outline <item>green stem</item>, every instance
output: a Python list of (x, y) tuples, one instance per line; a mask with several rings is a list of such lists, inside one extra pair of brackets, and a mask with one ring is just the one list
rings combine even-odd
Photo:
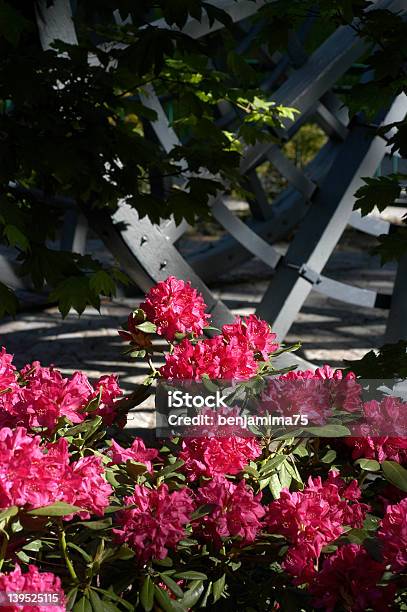
[(156, 369), (152, 362), (151, 357), (147, 357), (147, 361), (150, 368), (153, 374), (156, 375), (158, 371)]
[(80, 582), (74, 568), (71, 560), (68, 553), (65, 532), (61, 521), (59, 525), (59, 540), (60, 548), (70, 575), (75, 582)]
[(5, 531), (6, 526), (7, 528), (8, 520), (5, 526), (5, 527), (2, 531), (4, 537), (0, 548), (0, 569), (1, 571), (3, 565), (6, 554), (8, 543), (10, 538), (6, 530)]

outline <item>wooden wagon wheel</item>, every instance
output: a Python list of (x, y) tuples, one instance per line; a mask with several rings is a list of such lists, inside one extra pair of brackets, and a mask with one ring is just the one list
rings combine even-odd
[[(373, 136), (367, 127), (355, 121), (349, 124), (344, 113), (330, 92), (335, 83), (364, 52), (367, 44), (349, 27), (341, 27), (322, 44), (309, 58), (305, 57), (299, 44), (294, 51), (296, 68), (273, 94), (273, 101), (300, 110), (299, 119), (288, 129), (288, 137), (292, 136), (310, 115), (315, 115), (329, 138), (327, 143), (302, 172), (273, 144), (259, 144), (246, 148), (241, 164), (241, 172), (248, 176), (256, 196), (256, 209), (251, 223), (245, 224), (228, 209), (221, 195), (211, 202), (213, 216), (226, 228), (229, 236), (205, 253), (198, 253), (187, 261), (173, 245), (185, 229), (185, 224), (178, 227), (171, 221), (158, 226), (138, 217), (137, 212), (125, 204), (120, 204), (113, 220), (102, 213), (91, 213), (89, 221), (132, 279), (144, 290), (171, 274), (189, 279), (203, 294), (215, 322), (221, 324), (231, 320), (232, 314), (225, 304), (215, 298), (205, 283), (214, 269), (218, 274), (254, 255), (277, 271), (258, 308), (258, 313), (271, 322), (280, 339), (284, 337), (311, 289), (343, 301), (369, 306), (383, 306), (386, 299), (373, 291), (350, 286), (324, 277), (321, 272), (348, 223), (374, 235), (389, 232), (389, 224), (375, 219), (363, 219), (353, 211), (353, 194), (362, 182), (360, 176), (372, 176), (386, 153), (386, 142)], [(71, 15), (70, 2), (59, 0), (47, 8), (45, 0), (41, 0), (38, 22), (42, 44), (46, 48), (56, 37), (74, 45), (77, 41)], [(291, 184), (270, 207), (256, 175), (256, 168), (265, 160), (271, 160)], [(157, 119), (152, 126), (163, 147), (168, 151), (179, 142), (158, 99), (151, 88), (145, 94), (143, 102), (157, 110)], [(379, 117), (382, 124), (400, 120), (406, 112), (405, 96), (399, 96), (388, 110)], [(271, 244), (296, 225), (299, 229), (284, 258)], [(232, 18), (237, 21), (257, 8), (254, 2), (231, 3)], [(209, 25), (191, 20), (185, 28), (191, 36), (202, 36), (210, 30)], [(391, 10), (406, 10), (400, 1), (382, 0), (376, 5)], [(221, 4), (223, 9), (229, 2), (225, 0)]]

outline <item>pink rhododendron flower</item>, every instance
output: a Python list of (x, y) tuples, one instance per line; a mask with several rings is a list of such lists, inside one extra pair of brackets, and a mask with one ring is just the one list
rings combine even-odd
[(243, 468), (256, 458), (261, 455), (261, 448), (257, 441), (254, 437), (244, 437), (232, 436), (234, 437), (185, 438), (182, 443), (182, 449), (178, 457), (185, 462), (182, 468), (192, 482), (201, 476), (212, 477), (218, 474), (234, 475), (242, 471)]
[(120, 529), (113, 529), (118, 542), (127, 544), (134, 550), (139, 561), (144, 563), (152, 559), (162, 559), (166, 557), (169, 549), (174, 549), (178, 543), (185, 535), (185, 525), (189, 522), (194, 506), (190, 492), (187, 488), (170, 493), (167, 485), (163, 484), (156, 489), (151, 489), (146, 486), (135, 485), (134, 494), (124, 499), (125, 504), (137, 506), (131, 509), (120, 511), (117, 515), (117, 519)]
[(361, 545), (353, 544), (348, 544), (341, 547), (333, 554), (328, 556), (324, 562), (322, 570), (316, 575), (310, 589), (314, 606), (327, 612), (333, 612), (337, 610), (348, 610), (354, 612), (363, 612), (369, 609), (379, 612), (390, 608), (394, 599), (395, 587), (391, 586), (382, 587), (378, 585), (385, 570), (384, 564), (374, 561)]
[[(216, 355), (219, 359), (219, 367), (220, 365), (219, 378), (225, 380), (247, 380), (257, 373), (258, 366), (255, 359), (253, 350), (247, 345), (242, 345), (236, 337), (232, 337), (227, 343), (218, 341), (218, 345)], [(212, 340), (223, 339), (222, 336), (218, 336)]]
[(242, 318), (237, 316), (234, 323), (222, 326), (222, 332), (227, 341), (236, 338), (241, 345), (246, 346), (254, 352), (261, 355), (264, 360), (268, 360), (270, 354), (274, 352), (280, 347), (276, 340), (276, 334), (272, 333), (271, 329), (268, 323), (260, 319), (256, 315), (252, 314)]
[(129, 448), (122, 448), (116, 441), (112, 439), (112, 443), (110, 449), (106, 452), (111, 458), (113, 464), (126, 463), (127, 460), (143, 463), (149, 472), (153, 472), (152, 462), (159, 454), (157, 449), (151, 448), (147, 448), (141, 438), (136, 437)]
[(204, 374), (214, 379), (235, 380), (245, 380), (256, 374), (258, 366), (255, 360), (253, 351), (246, 346), (242, 346), (234, 336), (227, 345), (222, 334), (210, 339), (201, 340), (196, 343), (192, 343), (188, 339), (184, 339), (179, 345), (175, 346), (173, 353), (165, 355), (165, 364), (160, 370), (161, 375), (167, 380), (189, 380), (200, 381)]
[(384, 436), (377, 436), (373, 437), (368, 435), (365, 437), (353, 437), (344, 438), (344, 442), (353, 449), (352, 454), (353, 459), (361, 458), (374, 459), (380, 462), (387, 460), (392, 460), (402, 464), (407, 463), (407, 438)]
[(403, 463), (407, 463), (407, 404), (395, 397), (385, 397), (379, 403), (376, 399), (363, 403), (362, 422), (351, 425), (352, 437), (347, 438), (343, 441), (353, 449), (351, 456), (355, 459), (362, 457), (377, 460), (381, 462), (387, 459)]
[[(103, 516), (105, 508), (109, 505), (109, 497), (112, 492), (112, 487), (106, 481), (104, 477), (104, 471), (101, 458), (94, 456), (86, 456), (71, 464), (72, 475), (71, 478), (72, 483), (77, 483), (72, 493), (72, 503), (88, 511), (79, 513), (81, 519), (90, 518), (92, 513), (98, 516)], [(68, 496), (67, 492), (64, 492), (65, 501)]]
[(13, 416), (15, 411), (14, 406), (17, 402), (19, 398), (19, 390), (20, 388), (17, 381), (17, 372), (15, 367), (12, 363), (13, 359), (12, 355), (7, 353), (5, 348), (3, 347), (0, 353), (0, 427), (14, 425), (15, 419)]
[(12, 363), (13, 359), (12, 355), (7, 353), (5, 348), (3, 346), (0, 352), (0, 402), (4, 395), (6, 394), (2, 393), (7, 389), (11, 389), (15, 388), (16, 384), (16, 368)]
[(308, 483), (303, 491), (290, 493), (287, 489), (283, 489), (279, 498), (269, 505), (265, 519), (265, 523), (271, 533), (284, 535), (290, 544), (288, 552), (283, 564), (286, 571), (296, 577), (298, 584), (311, 580), (315, 571), (315, 565), (325, 545), (336, 540), (343, 532), (343, 526), (348, 526), (361, 528), (369, 506), (358, 502), (361, 494), (355, 480), (348, 486), (337, 472), (331, 471), (327, 479), (323, 484), (320, 477), (316, 478), (309, 477)]
[(59, 577), (50, 572), (40, 572), (38, 568), (34, 565), (28, 565), (27, 572), (23, 574), (20, 567), (17, 563), (15, 569), (8, 573), (0, 573), (0, 592), (5, 593), (39, 593), (56, 594), (58, 597), (58, 603), (43, 605), (25, 605), (14, 605), (6, 606), (2, 605), (3, 612), (15, 612), (23, 610), (25, 612), (49, 612), (50, 608), (54, 612), (65, 612), (66, 608), (66, 598), (63, 590), (61, 586), (61, 581)]
[(116, 414), (115, 401), (122, 393), (115, 376), (103, 376), (97, 381), (94, 390), (84, 372), (76, 372), (70, 377), (64, 377), (59, 370), (53, 367), (42, 367), (38, 361), (27, 365), (21, 370), (22, 384), (18, 384), (12, 369), (10, 358), (3, 353), (3, 359), (8, 368), (7, 381), (14, 380), (12, 387), (8, 386), (10, 390), (0, 396), (0, 426), (9, 427), (23, 426), (30, 429), (40, 427), (53, 431), (57, 425), (60, 418), (65, 417), (73, 423), (80, 423), (88, 416), (86, 409), (89, 402), (94, 398), (98, 396), (100, 388), (102, 388), (101, 402), (94, 414), (100, 414), (105, 422), (110, 425), (114, 421)]
[(254, 541), (261, 527), (260, 519), (264, 516), (265, 512), (260, 502), (262, 493), (255, 495), (251, 489), (247, 487), (244, 480), (240, 481), (237, 485), (228, 480), (223, 476), (218, 475), (197, 490), (196, 497), (197, 506), (209, 504), (213, 506), (211, 512), (193, 523), (193, 529), (198, 537), (213, 543), (216, 547), (220, 547), (224, 539), (232, 537), (237, 538), (242, 547)]
[(46, 505), (52, 492), (53, 484), (53, 478), (48, 475), (43, 463), (43, 453), (40, 447), (40, 436), (29, 437), (24, 428), (18, 428), (14, 431), (8, 428), (1, 428), (0, 433), (0, 508), (3, 509), (13, 505), (22, 506), (27, 504), (31, 507)]
[[(119, 385), (117, 376), (113, 375), (104, 375), (99, 378), (94, 385), (95, 390), (92, 396), (96, 398), (102, 388), (100, 405), (96, 412), (96, 414), (101, 416), (107, 425), (111, 425), (115, 420), (117, 412), (115, 404), (117, 399), (123, 395), (123, 392)], [(119, 423), (123, 427), (125, 423)]]
[(189, 380), (200, 381), (204, 373), (213, 378), (219, 378), (220, 369), (219, 358), (216, 354), (216, 343), (211, 339), (200, 341), (194, 344), (189, 339), (185, 339), (175, 346), (173, 353), (165, 355), (165, 365), (160, 369), (160, 373), (165, 379), (172, 380)]
[(26, 429), (18, 427), (13, 431), (7, 428), (0, 429), (0, 510), (12, 506), (34, 508), (52, 504), (61, 501), (84, 508), (86, 512), (81, 513), (82, 518), (89, 517), (91, 513), (101, 516), (105, 508), (109, 503), (109, 496), (112, 491), (111, 486), (104, 480), (101, 459), (91, 455), (70, 464), (67, 440), (60, 438), (57, 443), (42, 446), (40, 437), (27, 435)]
[(176, 333), (186, 334), (191, 333), (197, 335), (201, 334), (210, 316), (205, 313), (206, 305), (201, 294), (189, 283), (171, 276), (164, 281), (157, 283), (147, 294), (145, 300), (140, 306), (145, 312), (149, 321), (153, 322), (157, 328), (157, 333), (171, 342), (174, 338)]
[(403, 571), (407, 566), (407, 498), (405, 498), (397, 504), (387, 506), (386, 513), (380, 524), (378, 532), (378, 536), (382, 544), (382, 551), (383, 557), (386, 563), (391, 565), (391, 569), (396, 572)]
[(261, 409), (269, 413), (277, 413), (285, 416), (306, 415), (310, 423), (323, 425), (332, 414), (332, 409), (336, 408), (350, 412), (355, 412), (361, 408), (361, 387), (356, 381), (353, 373), (348, 373), (344, 379), (341, 370), (333, 370), (330, 366), (325, 365), (314, 372), (310, 370), (302, 371), (292, 371), (277, 377), (270, 378), (266, 388), (261, 397)]
[(86, 405), (89, 397), (93, 390), (86, 376), (80, 372), (75, 372), (71, 378), (64, 378), (58, 369), (43, 367), (37, 361), (32, 364), (25, 366), (22, 372), (26, 384), (20, 388), (17, 400), (10, 412), (11, 425), (22, 425), (29, 428), (42, 427), (53, 430), (59, 418), (64, 416), (74, 423), (81, 423), (85, 417), (82, 410)]

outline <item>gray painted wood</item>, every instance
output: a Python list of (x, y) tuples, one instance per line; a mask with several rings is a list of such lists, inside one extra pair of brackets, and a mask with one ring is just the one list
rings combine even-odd
[(385, 340), (388, 343), (395, 343), (400, 340), (407, 340), (407, 255), (405, 253), (398, 262), (396, 277), (391, 302), (391, 306), (386, 329)]
[[(372, 136), (365, 126), (359, 125), (350, 131), (350, 135), (341, 147), (341, 151), (334, 165), (325, 178), (308, 213), (304, 218), (291, 244), (285, 257), (277, 268), (275, 276), (258, 308), (257, 313), (269, 321), (280, 338), (284, 337), (313, 286), (298, 275), (298, 270), (304, 263), (317, 273), (321, 272), (344, 230), (354, 205), (354, 193), (363, 182), (361, 177), (373, 174), (384, 154), (386, 143), (381, 138)], [(396, 99), (388, 113), (383, 117), (380, 123), (385, 124), (400, 120), (406, 113), (406, 97), (403, 93)]]

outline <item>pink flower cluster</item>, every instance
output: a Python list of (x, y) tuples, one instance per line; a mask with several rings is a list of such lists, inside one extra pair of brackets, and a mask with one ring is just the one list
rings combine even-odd
[(266, 512), (260, 502), (262, 494), (254, 495), (252, 490), (246, 486), (245, 481), (241, 480), (237, 485), (228, 480), (223, 476), (218, 475), (197, 490), (195, 499), (198, 507), (209, 504), (212, 510), (198, 520), (192, 523), (194, 532), (197, 536), (205, 541), (210, 542), (216, 547), (220, 547), (224, 539), (231, 538), (236, 539), (240, 546), (244, 546), (253, 542), (261, 528), (261, 520)]
[[(223, 326), (222, 333), (212, 339), (193, 340), (185, 338), (175, 346), (173, 352), (165, 356), (166, 363), (160, 370), (161, 375), (167, 380), (201, 380), (204, 374), (212, 378), (235, 380), (245, 380), (254, 375), (258, 370), (257, 358), (268, 360), (270, 354), (278, 349), (278, 343), (268, 324), (254, 315), (242, 318), (237, 316), (234, 323)], [(175, 340), (177, 334), (200, 336), (210, 317), (205, 311), (206, 307), (202, 296), (188, 283), (171, 276), (164, 281), (160, 282), (150, 290), (141, 306), (149, 320), (156, 325), (157, 333), (171, 342)], [(125, 339), (142, 346), (134, 335), (137, 331), (131, 314), (128, 322), (129, 330), (119, 334)]]
[(272, 333), (269, 324), (265, 321), (260, 319), (252, 313), (250, 316), (242, 318), (237, 316), (234, 323), (222, 326), (222, 331), (223, 335), (228, 342), (235, 338), (240, 346), (246, 346), (256, 354), (259, 354), (263, 359), (267, 361), (271, 353), (275, 352), (280, 347), (276, 340), (276, 334)]
[(380, 524), (378, 535), (380, 541), (382, 545), (382, 553), (386, 564), (390, 564), (392, 570), (396, 572), (402, 571), (407, 568), (407, 498), (405, 498), (397, 504), (389, 505), (386, 510), (386, 513)]
[(336, 540), (344, 531), (344, 526), (348, 526), (361, 528), (367, 511), (370, 507), (359, 502), (361, 493), (356, 480), (347, 485), (337, 472), (331, 471), (327, 479), (323, 484), (320, 477), (316, 478), (309, 477), (308, 484), (303, 491), (291, 493), (287, 488), (282, 490), (280, 498), (274, 501), (269, 505), (265, 518), (265, 523), (270, 532), (283, 535), (288, 541), (290, 546), (283, 564), (284, 569), (290, 574), (295, 577), (298, 584), (312, 580), (316, 570), (316, 565), (324, 546)]
[(157, 458), (159, 453), (157, 449), (151, 449), (146, 447), (142, 439), (137, 436), (133, 441), (130, 448), (122, 448), (113, 438), (110, 448), (107, 452), (107, 455), (111, 457), (111, 464), (118, 464), (125, 463), (128, 461), (133, 461), (143, 463), (146, 467), (147, 471), (152, 472), (153, 470), (152, 461)]
[(213, 477), (216, 475), (236, 475), (247, 465), (253, 460), (260, 456), (262, 451), (260, 445), (254, 437), (242, 437), (235, 436), (231, 437), (211, 437), (185, 438), (182, 443), (182, 449), (178, 457), (185, 462), (182, 468), (190, 481), (194, 481), (202, 476), (207, 477)]
[(8, 354), (3, 346), (0, 352), (0, 390), (2, 393), (0, 396), (0, 402), (4, 401), (7, 393), (15, 388), (17, 384), (16, 373), (16, 368), (12, 363), (13, 359), (12, 355)]
[(269, 379), (267, 386), (261, 397), (261, 407), (263, 411), (291, 416), (295, 414), (302, 414), (307, 416), (310, 423), (323, 425), (332, 414), (332, 409), (336, 408), (350, 412), (355, 412), (361, 408), (361, 386), (356, 382), (354, 374), (349, 373), (343, 378), (342, 370), (333, 370), (330, 366), (326, 365), (315, 370), (293, 371), (281, 376)]
[(253, 351), (246, 345), (240, 344), (237, 338), (232, 338), (227, 342), (221, 334), (213, 338), (206, 339), (193, 343), (188, 339), (184, 339), (180, 344), (175, 346), (172, 353), (165, 356), (165, 364), (160, 370), (161, 375), (167, 380), (189, 380), (200, 381), (205, 374), (213, 379), (236, 380), (245, 380), (256, 374), (258, 367)]
[(206, 305), (201, 294), (187, 282), (171, 276), (164, 281), (157, 283), (148, 293), (141, 307), (145, 312), (148, 320), (156, 325), (158, 334), (170, 341), (174, 340), (176, 333), (200, 335), (210, 316), (205, 313)]
[(376, 562), (360, 544), (348, 544), (341, 547), (334, 553), (328, 556), (324, 562), (323, 567), (316, 577), (310, 588), (314, 606), (327, 612), (333, 612), (337, 610), (350, 610), (354, 612), (365, 612), (365, 610), (373, 610), (379, 612), (392, 609), (392, 604), (394, 600), (395, 588), (390, 585), (384, 587), (378, 585), (383, 575), (385, 568), (383, 564)]
[(113, 490), (105, 480), (101, 460), (93, 455), (84, 457), (70, 464), (67, 439), (61, 438), (56, 443), (43, 446), (39, 436), (29, 436), (24, 428), (18, 427), (13, 431), (8, 428), (0, 428), (0, 510), (13, 506), (25, 507), (29, 509), (48, 505), (61, 501), (85, 509), (80, 514), (81, 518), (88, 518), (90, 514), (103, 515), (105, 507), (109, 504), (109, 496)]
[(0, 427), (10, 427), (23, 426), (29, 429), (41, 427), (53, 431), (63, 416), (73, 423), (81, 423), (88, 415), (88, 404), (101, 393), (100, 403), (94, 413), (101, 415), (107, 424), (111, 424), (116, 416), (115, 401), (122, 393), (115, 376), (103, 376), (92, 386), (83, 372), (75, 372), (70, 378), (64, 377), (60, 371), (52, 367), (42, 367), (38, 361), (28, 365), (22, 369), (20, 379), (17, 383), (16, 371), (12, 363), (12, 356), (7, 354), (3, 348), (0, 357)]
[(186, 488), (170, 493), (167, 485), (163, 484), (156, 489), (151, 489), (143, 485), (135, 485), (134, 493), (124, 499), (125, 504), (134, 508), (124, 510), (118, 513), (117, 519), (120, 529), (113, 529), (118, 543), (127, 543), (135, 552), (139, 562), (144, 563), (152, 559), (162, 559), (166, 557), (169, 549), (175, 548), (179, 541), (185, 537), (185, 525), (190, 522), (190, 518), (194, 508), (192, 497)]
[(353, 449), (352, 455), (353, 459), (362, 458), (375, 459), (381, 462), (387, 459), (403, 463), (407, 463), (407, 404), (394, 397), (385, 397), (380, 402), (373, 400), (363, 403), (362, 423), (354, 425), (352, 429), (353, 436), (345, 439), (345, 443)]
[(49, 572), (40, 572), (35, 565), (28, 565), (28, 571), (23, 574), (20, 567), (17, 563), (15, 569), (8, 573), (0, 573), (0, 593), (41, 593), (54, 594), (58, 596), (58, 604), (54, 603), (50, 608), (50, 604), (46, 605), (26, 605), (22, 606), (18, 605), (2, 605), (1, 608), (4, 612), (15, 612), (23, 610), (26, 612), (48, 612), (51, 608), (53, 612), (65, 612), (66, 608), (66, 598), (61, 586), (61, 581), (59, 577)]
[(257, 357), (268, 360), (270, 354), (278, 348), (275, 337), (267, 323), (259, 319), (254, 315), (242, 319), (237, 317), (235, 323), (223, 326), (222, 333), (213, 338), (192, 342), (188, 339), (184, 339), (180, 344), (176, 345), (173, 352), (165, 356), (166, 364), (159, 370), (164, 379), (172, 380), (176, 379), (200, 381), (204, 374), (214, 379), (235, 380), (246, 380), (256, 374), (258, 367)]

